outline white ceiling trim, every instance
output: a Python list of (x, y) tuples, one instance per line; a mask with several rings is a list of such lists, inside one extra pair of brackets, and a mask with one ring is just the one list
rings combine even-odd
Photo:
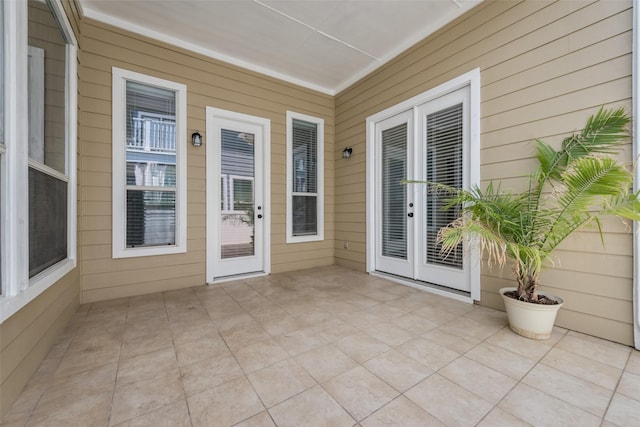
[(222, 61), (271, 77), (314, 90), (333, 96), (337, 93), (335, 90), (328, 88), (282, 73), (248, 62), (240, 60), (234, 57), (209, 49), (203, 47), (185, 40), (170, 36), (142, 26), (103, 13), (90, 8), (86, 6), (82, 8), (85, 17), (111, 25), (144, 36)]

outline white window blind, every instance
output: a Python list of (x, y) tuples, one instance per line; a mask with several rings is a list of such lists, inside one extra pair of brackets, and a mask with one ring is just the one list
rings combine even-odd
[(126, 85), (126, 133), (127, 137), (126, 152), (126, 246), (130, 248), (163, 245), (174, 245), (176, 241), (175, 229), (176, 219), (176, 93), (171, 90), (128, 81)]
[[(426, 161), (426, 167), (427, 181), (440, 183), (459, 189), (463, 187), (463, 104), (461, 103), (433, 113), (426, 116), (426, 148), (427, 152)], [(454, 209), (442, 210), (446, 204), (447, 194), (430, 193), (427, 199), (426, 258), (426, 263), (444, 265), (450, 267), (462, 269), (463, 257), (462, 244), (445, 258), (440, 253), (440, 246), (436, 242), (438, 230), (460, 216), (460, 209)]]
[(407, 259), (407, 204), (406, 187), (402, 182), (407, 176), (407, 123), (403, 123), (392, 128), (382, 131), (382, 238), (382, 256)]
[(288, 112), (287, 117), (287, 242), (301, 242), (323, 240), (324, 209), (323, 200), (323, 180), (324, 120), (298, 113)]

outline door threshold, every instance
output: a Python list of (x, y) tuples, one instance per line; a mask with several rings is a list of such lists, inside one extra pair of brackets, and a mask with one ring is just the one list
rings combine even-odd
[(380, 271), (370, 271), (369, 274), (374, 276), (379, 277), (410, 287), (432, 293), (437, 295), (472, 304), (474, 303), (470, 292), (466, 292), (427, 282), (412, 279)]
[(265, 272), (252, 272), (250, 273), (245, 273), (227, 276), (219, 277), (214, 277), (213, 281), (206, 283), (209, 284), (215, 284), (227, 282), (236, 280), (240, 280), (258, 277), (265, 276), (269, 274)]

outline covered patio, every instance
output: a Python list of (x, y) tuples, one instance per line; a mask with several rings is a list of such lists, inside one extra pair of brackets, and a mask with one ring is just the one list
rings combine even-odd
[(640, 425), (640, 354), (629, 347), (557, 327), (549, 341), (532, 341), (510, 332), (503, 312), (442, 297), (350, 269), (331, 266), (82, 305), (3, 420), (5, 426), (72, 425), (95, 426), (127, 425), (214, 426), (428, 426), (556, 425), (603, 426)]

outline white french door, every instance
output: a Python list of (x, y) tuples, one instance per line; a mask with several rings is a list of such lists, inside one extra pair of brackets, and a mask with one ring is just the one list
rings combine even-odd
[(269, 124), (268, 120), (260, 118), (208, 107), (207, 112), (207, 213), (207, 283), (241, 275), (266, 273), (268, 266), (268, 184), (267, 169)]
[(469, 126), (469, 85), (417, 105), (405, 111), (375, 122), (374, 128), (375, 150), (374, 155), (375, 171), (373, 181), (375, 234), (373, 238), (375, 247), (374, 261), (376, 270), (419, 281), (431, 283), (457, 290), (471, 293), (470, 258), (462, 245), (445, 257), (440, 252), (440, 246), (436, 240), (439, 229), (458, 217), (460, 213), (459, 209), (444, 210), (447, 195), (429, 193), (425, 184), (405, 184), (402, 180), (412, 180), (436, 182), (458, 188), (468, 188), (470, 183)]

